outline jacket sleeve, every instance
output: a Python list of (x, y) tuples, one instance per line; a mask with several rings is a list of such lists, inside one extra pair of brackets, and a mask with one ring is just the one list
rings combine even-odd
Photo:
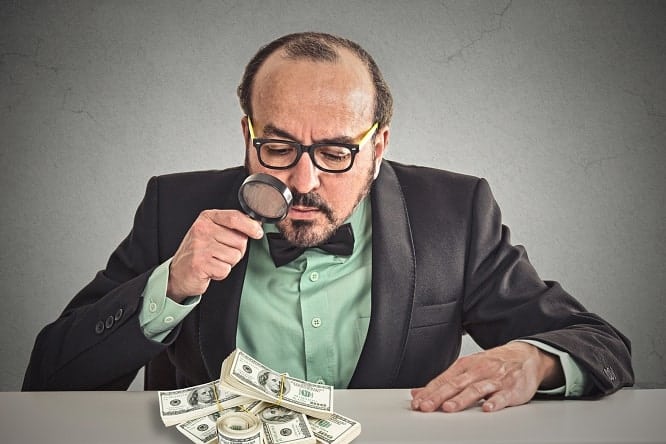
[(91, 282), (77, 294), (57, 319), (42, 330), (37, 337), (23, 383), (22, 390), (124, 390), (130, 385), (138, 370), (167, 347), (178, 334), (179, 326), (161, 343), (147, 339), (140, 328), (138, 318), (142, 302), (142, 292), (153, 269), (159, 264), (157, 207), (158, 203), (158, 179), (152, 178), (148, 184), (145, 196), (136, 213), (132, 231), (111, 255), (105, 269), (99, 272)]
[(588, 375), (591, 383), (586, 396), (597, 396), (609, 394), (624, 386), (632, 385), (634, 378), (631, 363), (631, 352), (630, 341), (610, 324), (595, 314), (589, 312), (556, 282), (541, 280), (532, 266), (523, 247), (510, 245), (510, 230), (501, 223), (501, 213), (486, 181), (482, 179), (477, 183), (472, 210), (468, 254), (465, 271), (464, 328), (481, 347), (486, 348), (497, 346), (517, 338), (537, 340), (569, 353)]

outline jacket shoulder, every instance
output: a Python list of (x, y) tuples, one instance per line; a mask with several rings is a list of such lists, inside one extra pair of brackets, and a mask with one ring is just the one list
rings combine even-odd
[(160, 187), (174, 188), (191, 187), (212, 188), (218, 186), (232, 186), (246, 175), (244, 167), (239, 166), (222, 170), (215, 170), (195, 171), (171, 173), (162, 175), (155, 176), (150, 180), (159, 183)]
[(444, 196), (438, 195), (432, 195), (433, 192), (444, 192), (449, 196), (456, 196), (461, 198), (465, 196), (471, 197), (481, 181), (485, 183), (484, 179), (474, 176), (425, 166), (407, 165), (392, 161), (388, 161), (389, 164), (393, 169), (405, 195), (413, 195), (416, 193), (427, 193), (430, 197), (436, 199)]

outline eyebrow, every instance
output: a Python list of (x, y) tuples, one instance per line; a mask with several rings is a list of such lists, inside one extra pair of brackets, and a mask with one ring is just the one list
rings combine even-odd
[[(269, 123), (263, 127), (264, 138), (268, 136), (273, 137), (282, 138), (293, 141), (297, 141), (299, 140), (288, 132), (277, 127)], [(313, 141), (313, 143), (337, 143), (352, 144), (354, 143), (354, 139), (348, 136), (339, 136), (337, 137), (329, 138)]]

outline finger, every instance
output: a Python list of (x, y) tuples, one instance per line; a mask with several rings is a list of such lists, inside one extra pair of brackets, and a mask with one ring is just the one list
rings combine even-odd
[(458, 386), (447, 378), (446, 372), (444, 372), (419, 391), (412, 401), (412, 409), (419, 410), (426, 412), (431, 412), (439, 408), (442, 403), (459, 393), (464, 387)]
[(235, 210), (207, 210), (202, 213), (202, 215), (208, 218), (217, 225), (235, 230), (255, 239), (260, 239), (264, 233), (260, 223), (239, 211)]
[(225, 227), (215, 225), (211, 235), (213, 239), (217, 244), (216, 248), (223, 249), (231, 249), (240, 253), (240, 256), (236, 262), (244, 255), (247, 247), (248, 237), (247, 235), (238, 231)]
[(231, 270), (235, 264), (216, 259), (213, 259), (210, 263), (207, 270), (207, 274), (209, 279), (218, 281), (223, 280), (228, 276)]
[(476, 357), (470, 356), (458, 358), (451, 367), (428, 383), (425, 387), (416, 390), (412, 393), (413, 399), (412, 404), (412, 408), (416, 410), (431, 411), (438, 409), (441, 404), (450, 398), (456, 395), (472, 383), (487, 378), (481, 371), (478, 366), (473, 365), (476, 361)]
[(213, 262), (220, 262), (225, 263), (233, 267), (243, 258), (246, 248), (246, 243), (244, 243), (239, 247), (232, 246), (219, 243), (211, 246), (209, 251), (210, 257)]
[(458, 394), (442, 403), (441, 407), (444, 412), (454, 412), (466, 409), (473, 405), (475, 405), (481, 400), (497, 392), (501, 387), (499, 383), (489, 380), (482, 380), (469, 385)]
[(412, 388), (410, 391), (410, 393), (413, 398), (417, 396), (424, 388), (425, 387), (420, 387), (416, 388)]
[(482, 404), (482, 410), (486, 412), (491, 412), (500, 410), (510, 405), (510, 397), (507, 391), (502, 390), (497, 392), (494, 394)]

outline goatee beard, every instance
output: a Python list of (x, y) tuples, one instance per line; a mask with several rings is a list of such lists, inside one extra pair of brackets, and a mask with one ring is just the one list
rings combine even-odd
[(353, 212), (361, 201), (370, 191), (371, 186), (374, 180), (376, 166), (373, 157), (373, 166), (368, 173), (365, 183), (356, 200), (349, 214), (337, 218), (333, 209), (323, 200), (319, 194), (315, 192), (301, 193), (292, 190), (293, 199), (292, 204), (302, 206), (316, 208), (322, 212), (326, 218), (326, 223), (317, 230), (316, 222), (311, 220), (293, 220), (287, 219), (279, 222), (275, 225), (287, 241), (298, 247), (307, 248), (314, 247), (323, 243), (330, 238), (338, 228)]
[(326, 218), (327, 222), (323, 228), (323, 231), (318, 232), (314, 228), (315, 222), (311, 220), (284, 220), (276, 224), (279, 230), (285, 238), (291, 243), (299, 247), (309, 248), (321, 244), (329, 238), (341, 223), (336, 220), (332, 208), (323, 200), (317, 192), (300, 193), (292, 190), (292, 205), (302, 206), (314, 208), (320, 211)]

